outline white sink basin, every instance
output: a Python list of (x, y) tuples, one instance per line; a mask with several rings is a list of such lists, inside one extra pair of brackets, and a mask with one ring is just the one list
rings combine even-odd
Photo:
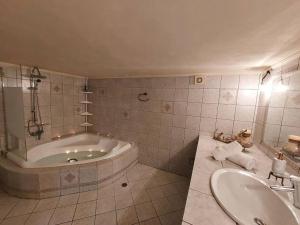
[(214, 196), (219, 204), (228, 215), (236, 222), (241, 225), (299, 225), (299, 222), (294, 211), (293, 210), (291, 205), (285, 201), (274, 191), (270, 189), (268, 185), (254, 174), (236, 169), (219, 169), (211, 176), (211, 188)]

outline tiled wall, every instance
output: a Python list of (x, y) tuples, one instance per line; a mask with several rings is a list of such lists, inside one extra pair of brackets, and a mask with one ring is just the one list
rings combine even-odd
[(3, 81), (2, 83), (3, 78), (2, 76), (2, 72), (0, 69), (0, 150), (6, 149), (5, 148), (5, 131), (4, 121), (3, 104), (2, 87)]
[[(269, 145), (273, 147), (280, 147), (286, 143), (288, 135), (300, 135), (300, 79), (299, 62), (299, 58), (289, 61), (281, 67), (274, 70), (273, 74), (278, 75), (283, 74), (283, 83), (288, 86), (288, 90), (279, 92), (280, 91), (273, 90), (269, 99), (268, 98), (264, 107), (263, 105), (261, 111), (265, 118), (264, 121), (264, 142)], [(280, 79), (277, 79), (276, 82), (280, 82)], [(288, 72), (291, 75), (286, 76)], [(298, 70), (298, 74), (294, 73)]]
[[(89, 80), (89, 85), (94, 91), (91, 99), (94, 103), (90, 109), (94, 114), (92, 120), (96, 125), (91, 129), (101, 133), (111, 133), (115, 136), (127, 140), (139, 143), (139, 161), (148, 165), (185, 175), (190, 173), (197, 142), (198, 134), (212, 134), (216, 128), (227, 134), (236, 133), (244, 128), (254, 129), (256, 108), (258, 100), (259, 75), (230, 75), (219, 76), (204, 76), (204, 83), (194, 85), (194, 77), (122, 79), (99, 79)], [(143, 102), (137, 100), (137, 94), (148, 92), (149, 101)]]
[[(80, 125), (83, 121), (82, 115), (80, 117), (81, 109), (80, 100), (82, 100), (84, 96), (80, 92), (86, 80), (82, 77), (68, 76), (54, 72), (43, 71), (41, 70), (42, 75), (46, 75), (48, 77), (39, 84), (39, 89), (38, 93), (41, 113), (42, 117), (42, 122), (49, 124), (43, 127), (45, 131), (40, 141), (34, 137), (30, 137), (25, 128), (26, 142), (27, 149), (39, 144), (46, 142), (59, 135), (63, 135), (85, 131)], [(30, 98), (30, 93), (28, 89), (29, 85), (29, 79), (23, 75), (29, 72), (24, 66), (21, 73), (21, 67), (14, 65), (1, 65), (4, 70), (3, 85), (9, 87), (22, 87), (23, 93), (24, 110), (25, 120), (25, 125), (27, 125), (27, 121), (30, 117), (30, 107), (31, 103)], [(2, 131), (0, 135), (4, 135)]]

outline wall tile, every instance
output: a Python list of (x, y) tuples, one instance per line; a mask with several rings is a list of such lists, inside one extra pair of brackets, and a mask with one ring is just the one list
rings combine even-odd
[(283, 92), (272, 92), (269, 102), (269, 106), (272, 107), (284, 107), (285, 105), (286, 100), (287, 96), (287, 93), (285, 92), (281, 93)]
[(235, 120), (242, 121), (252, 121), (254, 120), (255, 106), (239, 106), (239, 105), (236, 107)]
[(300, 122), (299, 117), (300, 113), (300, 109), (285, 109), (284, 111), (282, 123), (283, 125), (288, 126), (300, 127)]
[(219, 89), (204, 89), (203, 96), (203, 103), (218, 103), (219, 99)]
[(204, 79), (204, 87), (207, 88), (220, 88), (221, 78), (221, 76), (216, 75), (212, 75), (210, 76), (206, 76)]
[(286, 107), (291, 108), (300, 108), (300, 91), (289, 91), (287, 94), (287, 98)]
[(226, 76), (222, 76), (221, 84), (221, 88), (230, 89), (237, 89), (239, 85), (239, 76), (237, 75), (224, 75)]
[(203, 89), (189, 89), (188, 94), (188, 102), (202, 102), (203, 98)]
[(234, 121), (230, 120), (217, 119), (216, 125), (216, 129), (218, 129), (218, 131), (221, 131), (228, 135), (231, 135), (233, 130), (233, 122)]
[(200, 117), (191, 116), (187, 116), (186, 123), (186, 128), (189, 129), (199, 130), (200, 126)]
[(237, 90), (235, 89), (221, 89), (220, 92), (220, 98), (219, 103), (222, 104), (236, 104), (237, 94)]
[(174, 101), (187, 101), (188, 95), (188, 89), (175, 89), (175, 94)]
[(187, 106), (187, 102), (175, 102), (174, 105), (174, 114), (177, 115), (184, 115), (186, 114)]
[(218, 108), (218, 111), (217, 118), (230, 120), (234, 120), (236, 105), (226, 105), (220, 104)]
[(189, 86), (189, 77), (176, 77), (175, 81), (176, 85), (176, 88), (188, 88)]
[(188, 103), (187, 107), (187, 111), (186, 113), (187, 115), (196, 116), (200, 116), (201, 112), (202, 104), (200, 103)]
[(241, 90), (238, 92), (237, 103), (239, 105), (245, 105), (252, 106), (256, 105), (257, 95), (257, 90)]
[(214, 132), (216, 123), (216, 119), (211, 118), (207, 118), (201, 117), (200, 128), (200, 133), (208, 134), (212, 134)]
[(176, 115), (174, 115), (173, 118), (173, 126), (176, 127), (184, 128), (185, 126), (186, 120), (186, 116)]
[(202, 106), (201, 117), (216, 118), (218, 110), (218, 104), (203, 104)]
[(241, 75), (240, 78), (239, 88), (242, 89), (258, 89), (259, 83), (259, 75)]
[(271, 106), (268, 110), (267, 115), (266, 123), (271, 124), (281, 124), (282, 119), (283, 115), (284, 108), (271, 108)]

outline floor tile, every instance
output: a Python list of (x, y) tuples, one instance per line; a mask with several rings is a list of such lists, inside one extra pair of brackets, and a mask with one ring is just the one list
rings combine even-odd
[(104, 213), (97, 215), (96, 216), (95, 225), (116, 225), (117, 223), (116, 218), (117, 220), (116, 215), (116, 211), (111, 211), (109, 212)]
[(172, 206), (172, 209), (176, 211), (177, 210), (184, 209), (185, 205), (185, 199), (182, 195), (176, 194), (175, 195), (171, 195), (166, 197), (169, 202)]
[(166, 214), (170, 212), (174, 211), (172, 204), (169, 202), (167, 198), (161, 198), (161, 199), (153, 201), (153, 205), (156, 211), (159, 216), (162, 215)]
[[(114, 183), (114, 187), (115, 195), (121, 194), (125, 194), (130, 192), (132, 185), (127, 179), (124, 175), (123, 177), (122, 177), (116, 181)], [(122, 185), (126, 183), (126, 186)]]
[(154, 218), (141, 222), (140, 221), (140, 225), (161, 225), (160, 221), (158, 217)]
[[(181, 224), (181, 219), (185, 204), (186, 197), (189, 185), (189, 180), (183, 177), (140, 164), (138, 164), (129, 170), (127, 174), (113, 183), (95, 190), (58, 197), (39, 200), (21, 199), (13, 197), (0, 190), (0, 220), (6, 217), (0, 225), (87, 225), (174, 225)], [(122, 183), (127, 183), (127, 187), (122, 187)]]
[(31, 213), (36, 206), (38, 202), (38, 200), (26, 199), (21, 199), (11, 211), (8, 216), (9, 217), (21, 215), (27, 214)]
[(54, 212), (54, 209), (52, 209), (50, 210), (42, 211), (31, 214), (29, 218), (26, 222), (25, 225), (46, 225), (48, 224), (51, 217)]
[(131, 225), (139, 222), (138, 221), (138, 220), (135, 209), (132, 205), (131, 207), (130, 207), (123, 209), (117, 210), (117, 219), (118, 225)]
[(98, 199), (97, 201), (96, 214), (100, 214), (105, 212), (109, 212), (110, 211), (115, 210), (116, 206), (115, 202), (115, 198), (113, 197), (110, 197), (106, 198)]
[(156, 213), (156, 212), (151, 202), (146, 203), (140, 204), (135, 206), (136, 211), (139, 221), (144, 221), (157, 216)]
[(152, 200), (156, 200), (164, 197), (164, 195), (163, 191), (161, 187), (155, 187), (157, 188), (152, 188), (147, 190), (148, 193), (151, 199)]
[(10, 202), (6, 203), (5, 202), (1, 202), (0, 207), (0, 220), (1, 220), (7, 216), (8, 214), (17, 203), (16, 202), (14, 203)]
[(173, 183), (169, 183), (171, 184), (164, 185), (161, 187), (164, 194), (164, 196), (166, 196), (176, 194), (178, 193), (178, 190), (175, 184)]
[(72, 223), (72, 225), (94, 225), (95, 223), (95, 216), (90, 216), (92, 217), (83, 218), (78, 220), (74, 220)]
[(145, 190), (137, 191), (136, 192), (135, 190), (131, 192), (132, 194), (133, 199), (134, 203), (134, 204), (138, 204), (147, 202), (151, 201), (151, 200), (148, 194)]
[(79, 195), (78, 203), (86, 202), (96, 200), (97, 198), (97, 190), (92, 191), (82, 192)]
[(68, 206), (61, 208), (56, 208), (53, 215), (52, 216), (50, 220), (50, 221), (49, 225), (53, 225), (67, 222), (72, 221), (75, 211), (76, 205), (70, 205), (72, 206)]
[(74, 193), (76, 194), (72, 194), (61, 196), (58, 203), (57, 207), (61, 207), (71, 205), (77, 204), (79, 196), (79, 193)]
[(112, 184), (110, 185), (108, 185), (104, 187), (99, 188), (98, 191), (98, 199), (102, 198), (113, 197), (114, 197), (115, 194), (114, 189), (114, 185)]
[(89, 201), (91, 202), (86, 202), (78, 204), (77, 205), (74, 217), (74, 220), (83, 218), (93, 216), (95, 215), (96, 207), (96, 201)]
[(125, 208), (130, 206), (133, 205), (133, 201), (130, 191), (129, 193), (116, 195), (115, 198), (116, 204), (116, 208), (119, 209)]
[(0, 205), (3, 204), (16, 204), (19, 200), (20, 202), (20, 199), (16, 197), (11, 196), (4, 192), (1, 192), (0, 195)]
[(24, 225), (29, 216), (29, 214), (27, 215), (25, 215), (13, 217), (5, 219), (1, 224), (2, 225)]
[(52, 209), (56, 208), (59, 198), (60, 197), (56, 197), (54, 198), (49, 198), (40, 200), (34, 210), (34, 212), (48, 210), (48, 209)]
[(171, 212), (173, 213), (166, 214), (162, 216), (160, 216), (160, 220), (162, 225), (181, 225), (182, 223), (182, 214), (179, 212)]

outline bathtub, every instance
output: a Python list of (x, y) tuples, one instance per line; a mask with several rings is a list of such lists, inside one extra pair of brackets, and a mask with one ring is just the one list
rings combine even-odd
[(0, 178), (1, 186), (8, 192), (13, 195), (24, 198), (34, 198), (38, 199), (59, 196), (74, 193), (97, 189), (111, 183), (125, 174), (126, 170), (137, 163), (138, 157), (138, 150), (137, 145), (119, 140), (86, 133), (64, 138), (47, 143), (39, 145), (27, 151), (27, 161), (9, 152), (8, 151), (7, 158), (0, 158)]
[(21, 167), (26, 168), (34, 168), (51, 167), (64, 166), (74, 164), (80, 164), (94, 162), (108, 158), (111, 158), (125, 151), (131, 147), (130, 143), (117, 140), (97, 135), (84, 133), (84, 134), (75, 135), (73, 136), (60, 139), (44, 144), (39, 145), (31, 149), (27, 150), (27, 160), (25, 160), (16, 155), (12, 153), (8, 152), (7, 157), (12, 161)]

